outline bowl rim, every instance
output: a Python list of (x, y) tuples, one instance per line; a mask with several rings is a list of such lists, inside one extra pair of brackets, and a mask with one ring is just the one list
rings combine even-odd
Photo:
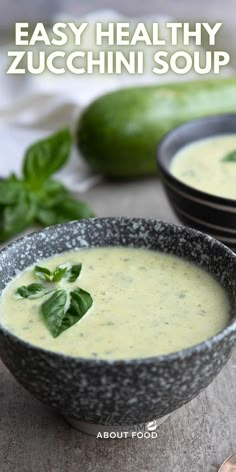
[[(227, 210), (231, 206), (236, 209), (236, 199), (228, 198), (209, 193), (191, 186), (178, 179), (170, 170), (170, 166), (166, 164), (165, 152), (164, 148), (168, 143), (168, 141), (177, 136), (179, 132), (186, 130), (186, 136), (187, 134), (187, 129), (190, 128), (189, 133), (191, 133), (191, 128), (205, 124), (205, 125), (223, 122), (225, 120), (235, 119), (236, 123), (236, 113), (221, 113), (223, 114), (209, 115), (204, 117), (192, 119), (177, 126), (164, 135), (157, 147), (156, 154), (156, 161), (161, 173), (167, 178), (180, 187), (181, 185), (186, 194), (187, 199), (190, 191), (195, 197), (199, 199), (201, 204), (206, 204), (206, 200), (213, 202), (216, 205), (223, 206), (222, 211), (227, 205)], [(208, 137), (203, 138), (193, 139), (189, 144), (199, 141), (203, 139), (207, 139), (217, 135), (210, 134)], [(230, 134), (236, 134), (236, 130), (235, 133), (229, 133), (223, 132), (217, 136), (220, 136)], [(183, 149), (186, 145), (185, 145), (179, 149)]]
[[(167, 362), (178, 361), (190, 358), (196, 354), (200, 354), (207, 349), (211, 349), (219, 342), (228, 336), (236, 332), (236, 312), (225, 328), (214, 335), (201, 342), (187, 348), (167, 354), (145, 357), (108, 359), (104, 358), (80, 357), (51, 350), (35, 345), (15, 335), (2, 324), (0, 319), (0, 332), (4, 337), (13, 338), (14, 342), (19, 343), (26, 348), (49, 356), (49, 358), (60, 359), (67, 361), (72, 361), (79, 364), (91, 364), (111, 366), (150, 364), (156, 363), (163, 364)], [(199, 236), (204, 240), (212, 241), (232, 257), (236, 261), (236, 253), (222, 243), (211, 236), (195, 229), (178, 224), (152, 218), (132, 217), (124, 217), (96, 217), (87, 219), (75, 220), (66, 223), (49, 226), (39, 231), (34, 231), (16, 239), (5, 246), (0, 251), (0, 263), (3, 254), (4, 254), (19, 244), (27, 242), (33, 237), (37, 237), (37, 235), (53, 232), (70, 226), (93, 221), (97, 222), (106, 221), (123, 222), (127, 223), (131, 222), (161, 224), (183, 230), (192, 235)]]

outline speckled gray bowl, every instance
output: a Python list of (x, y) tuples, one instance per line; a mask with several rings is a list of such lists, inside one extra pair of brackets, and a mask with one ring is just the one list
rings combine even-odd
[(90, 424), (105, 425), (142, 423), (163, 417), (188, 402), (207, 386), (219, 372), (228, 359), (236, 339), (236, 322), (233, 316), (236, 311), (236, 255), (229, 249), (210, 237), (191, 229), (154, 220), (119, 218), (85, 220), (52, 227), (17, 240), (0, 253), (0, 290), (15, 276), (16, 271), (24, 269), (39, 260), (62, 252), (69, 249), (83, 247), (119, 245), (151, 248), (183, 257), (203, 267), (215, 276), (228, 292), (232, 302), (232, 321), (222, 332), (202, 343), (174, 354), (143, 359), (113, 361), (76, 358), (47, 351), (24, 342), (0, 326), (0, 353), (2, 360), (20, 384), (42, 401), (53, 407), (76, 424), (77, 420)]

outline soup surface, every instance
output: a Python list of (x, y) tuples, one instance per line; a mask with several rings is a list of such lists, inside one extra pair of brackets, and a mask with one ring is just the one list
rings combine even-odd
[[(82, 271), (77, 281), (70, 285), (81, 287), (92, 295), (93, 304), (81, 320), (54, 339), (47, 329), (40, 314), (40, 306), (42, 299), (17, 299), (16, 291), (19, 286), (35, 282), (35, 275), (31, 268), (19, 274), (3, 291), (0, 306), (1, 323), (17, 336), (31, 343), (44, 348), (77, 356), (99, 358), (130, 358), (145, 357), (169, 353), (189, 347), (206, 339), (223, 329), (228, 324), (230, 313), (230, 304), (226, 292), (214, 278), (202, 269), (180, 258), (152, 250), (122, 247), (72, 250), (39, 263), (51, 269), (66, 262), (74, 263), (82, 262)], [(62, 287), (69, 286), (67, 281), (63, 280), (58, 284)]]
[(202, 191), (219, 196), (232, 199), (236, 199), (236, 134), (218, 136), (196, 141), (184, 147), (177, 152), (171, 164), (170, 170), (173, 175), (181, 181), (190, 186)]

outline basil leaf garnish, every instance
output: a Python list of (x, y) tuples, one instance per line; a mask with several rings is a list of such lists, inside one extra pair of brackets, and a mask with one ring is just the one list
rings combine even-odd
[(232, 151), (225, 156), (224, 157), (222, 160), (222, 162), (235, 162), (236, 164), (236, 150), (235, 150), (233, 151)]
[(47, 268), (36, 265), (34, 269), (34, 272), (36, 276), (40, 278), (40, 279), (44, 281), (51, 282), (52, 280), (52, 274), (51, 270), (47, 269)]
[(56, 337), (69, 328), (82, 318), (92, 305), (93, 301), (91, 295), (80, 287), (71, 290), (57, 287), (56, 284), (64, 278), (66, 283), (71, 283), (76, 281), (80, 274), (82, 267), (81, 263), (72, 265), (67, 263), (59, 265), (52, 271), (48, 268), (36, 265), (34, 269), (34, 275), (42, 280), (43, 283), (33, 283), (27, 286), (23, 285), (17, 289), (16, 293), (19, 298), (27, 298), (32, 299), (41, 297), (47, 294), (52, 293), (50, 297), (41, 305), (40, 310), (45, 324), (52, 336)]
[(52, 335), (53, 337), (57, 337), (60, 333), (63, 320), (68, 307), (68, 300), (69, 294), (66, 290), (61, 289), (54, 292), (49, 299), (44, 302), (41, 306), (41, 311), (44, 322), (46, 326)]
[(52, 276), (52, 282), (57, 282), (61, 281), (64, 276), (65, 278), (66, 272), (67, 274), (68, 269), (66, 265), (62, 266), (57, 266), (55, 270), (53, 271)]
[(37, 276), (42, 280), (43, 280), (47, 282), (53, 282), (55, 283), (60, 281), (64, 278), (66, 278), (68, 282), (72, 283), (76, 281), (80, 274), (82, 268), (82, 264), (76, 264), (71, 266), (68, 262), (67, 264), (60, 265), (56, 267), (54, 271), (52, 271), (47, 268), (39, 266), (35, 266), (35, 275)]
[(45, 281), (48, 282), (55, 282), (53, 283), (59, 282), (64, 278), (66, 278), (68, 282), (72, 282), (76, 281), (80, 274), (82, 268), (82, 264), (76, 264), (71, 266), (70, 264), (64, 264), (56, 267), (54, 271), (52, 271), (47, 268), (39, 266), (35, 266), (35, 275), (39, 277), (40, 279)]
[(86, 291), (80, 288), (76, 288), (75, 290), (71, 291), (71, 295), (70, 306), (67, 313), (71, 316), (77, 318), (77, 321), (83, 317), (84, 315), (89, 309), (92, 306), (93, 300), (90, 294)]
[(44, 267), (39, 266), (35, 266), (34, 272), (35, 270), (35, 275), (41, 279), (42, 280), (50, 283), (51, 282), (57, 282), (61, 281), (68, 269), (67, 270), (67, 266), (57, 266), (55, 270), (53, 271), (50, 270)]
[(18, 288), (16, 292), (17, 296), (20, 298), (24, 298), (33, 299), (41, 297), (51, 292), (51, 290), (50, 290), (43, 285), (41, 284), (35, 283), (33, 283), (27, 286), (24, 285)]
[(41, 311), (44, 322), (46, 326), (54, 338), (58, 337), (63, 332), (72, 326), (82, 318), (91, 306), (93, 302), (91, 295), (87, 292), (79, 288), (78, 288), (71, 292), (65, 290), (59, 289), (47, 300), (41, 305)]
[(79, 264), (72, 265), (70, 269), (68, 269), (66, 275), (67, 281), (71, 283), (76, 281), (80, 274), (82, 268), (82, 264), (81, 263)]

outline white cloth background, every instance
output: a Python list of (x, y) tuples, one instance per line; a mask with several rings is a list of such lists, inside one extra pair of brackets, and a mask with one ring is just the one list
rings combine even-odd
[[(137, 84), (150, 84), (168, 81), (183, 80), (183, 76), (177, 76), (170, 72), (167, 76), (157, 76), (151, 73), (147, 73), (142, 76), (132, 76), (127, 74), (107, 76), (100, 76), (96, 74), (89, 76), (74, 76), (67, 74), (59, 76), (53, 76), (46, 72), (40, 76), (34, 75), (10, 76), (5, 73), (8, 61), (7, 50), (12, 48), (12, 44), (0, 50), (0, 133), (1, 148), (0, 153), (0, 177), (5, 177), (11, 172), (20, 173), (21, 164), (24, 152), (27, 146), (36, 140), (59, 128), (69, 124), (74, 131), (81, 110), (95, 98), (103, 93), (122, 87)], [(74, 149), (69, 163), (58, 175), (59, 179), (63, 181), (71, 190), (81, 192), (85, 191), (101, 179), (101, 176), (94, 175), (88, 168), (79, 155), (78, 151)], [(99, 11), (78, 21), (88, 21), (91, 25), (98, 21), (130, 21), (130, 19), (125, 19), (115, 11)], [(155, 17), (135, 19), (135, 21), (157, 21), (164, 24), (167, 19), (174, 22), (173, 18)], [(152, 51), (149, 47), (145, 52), (145, 56), (148, 61), (152, 61)], [(65, 14), (61, 14), (59, 19), (63, 21), (75, 21), (75, 19), (67, 18)], [(224, 75), (233, 73), (233, 67), (224, 68)], [(185, 80), (194, 77), (194, 73), (184, 77)], [(97, 47), (91, 42), (90, 49)], [(224, 49), (228, 45), (224, 43)], [(191, 47), (187, 48), (191, 51)]]

